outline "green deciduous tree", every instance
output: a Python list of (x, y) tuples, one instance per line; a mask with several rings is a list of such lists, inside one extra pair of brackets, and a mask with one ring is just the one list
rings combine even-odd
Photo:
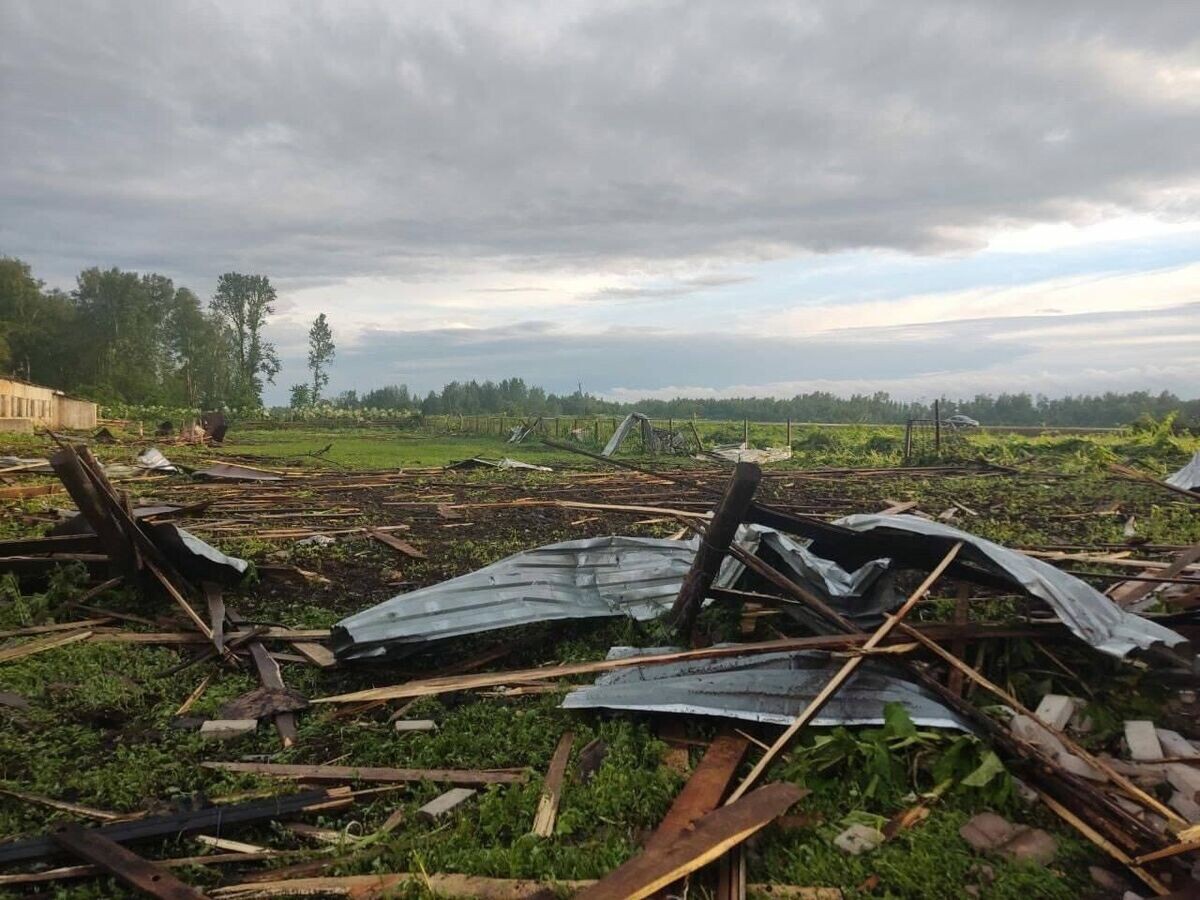
[(327, 321), (325, 313), (320, 313), (312, 324), (309, 334), (309, 342), (308, 365), (312, 373), (311, 404), (319, 402), (322, 390), (327, 385), (329, 378), (327, 369), (335, 354), (335, 347), (331, 330)]
[(210, 308), (219, 316), (231, 333), (236, 365), (234, 383), (235, 401), (238, 406), (260, 406), (264, 382), (271, 383), (281, 367), (273, 345), (264, 339), (263, 332), (267, 319), (274, 311), (275, 291), (266, 276), (225, 273), (220, 278)]

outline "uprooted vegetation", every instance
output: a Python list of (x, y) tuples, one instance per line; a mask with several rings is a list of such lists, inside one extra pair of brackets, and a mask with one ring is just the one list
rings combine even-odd
[[(253, 731), (226, 741), (205, 739), (197, 728), (260, 684), (251, 659), (202, 658), (206, 643), (168, 598), (132, 579), (72, 605), (106, 576), (79, 563), (59, 568), (45, 583), (6, 576), (0, 595), (1, 650), (87, 628), (91, 636), (0, 665), (0, 790), (0, 827), (3, 837), (38, 833), (57, 821), (99, 822), (95, 814), (175, 814), (296, 790), (289, 780), (203, 766), (217, 761), (521, 773), (513, 782), (475, 786), (471, 797), (433, 821), (417, 811), (446, 792), (446, 783), (346, 780), (358, 793), (352, 805), (260, 819), (219, 834), (261, 848), (262, 858), (177, 868), (175, 874), (208, 892), (287, 868), (282, 877), (417, 873), (401, 890), (417, 896), (464, 889), (419, 873), (560, 882), (602, 879), (639, 852), (717, 737), (732, 726), (753, 738), (729, 783), (735, 786), (782, 730), (776, 725), (699, 716), (561, 709), (567, 691), (595, 680), (589, 674), (457, 690), (377, 703), (315, 704), (295, 715), (295, 735), (285, 749), (269, 715)], [(549, 543), (615, 534), (666, 538), (712, 506), (730, 470), (671, 459), (623, 458), (683, 474), (674, 484), (548, 449), (504, 449), (496, 438), (396, 436), (373, 433), (233, 432), (225, 448), (163, 447), (181, 465), (217, 456), (292, 473), (281, 482), (199, 482), (179, 475), (114, 482), (141, 503), (211, 504), (178, 523), (222, 551), (251, 560), (252, 571), (222, 597), (247, 623), (225, 623), (227, 636), (269, 627), (322, 631), (368, 607)], [(758, 782), (788, 782), (811, 792), (744, 844), (748, 883), (834, 888), (849, 896), (955, 896), (968, 887), (986, 897), (1103, 895), (1087, 868), (1100, 865), (1142, 893), (1150, 889), (1024, 789), (1010, 757), (985, 736), (915, 724), (902, 707), (887, 704), (877, 725), (813, 725), (800, 732)], [(793, 434), (794, 459), (769, 467), (756, 497), (767, 505), (821, 521), (913, 503), (909, 508), (1008, 546), (1067, 556), (1054, 562), (1104, 589), (1163, 561), (1200, 541), (1196, 504), (1147, 483), (1112, 476), (1109, 462), (1133, 463), (1156, 477), (1184, 462), (1196, 442), (1154, 431), (1094, 437), (975, 436), (958, 470), (810, 474), (815, 466), (899, 467), (897, 431), (834, 429), (826, 440)], [(1032, 709), (1049, 693), (1076, 699), (1074, 738), (1086, 751), (1126, 759), (1126, 721), (1149, 721), (1190, 738), (1200, 738), (1180, 673), (1164, 679), (1162, 659), (1123, 660), (1101, 654), (1062, 631), (966, 642), (966, 662)], [(318, 667), (286, 640), (266, 637), (287, 688), (312, 700), (441, 677), (599, 662), (613, 646), (660, 647), (681, 642), (667, 623), (619, 618), (536, 623), (455, 638), (385, 663)], [(811, 633), (777, 604), (729, 597), (704, 609), (690, 642), (754, 643)], [(975, 814), (990, 811), (1053, 836), (1056, 853), (1045, 863), (971, 846), (958, 833)], [(996, 586), (972, 588), (968, 625), (1028, 625), (1030, 598)], [(2, 518), (5, 538), (42, 534), (69, 499), (57, 494), (21, 500)], [(531, 834), (550, 761), (565, 732), (574, 734), (551, 835)], [(947, 577), (908, 616), (917, 627), (953, 622), (958, 581)], [(443, 471), (432, 466), (483, 453), (555, 466), (556, 472)], [(174, 834), (129, 844), (145, 858), (167, 859), (227, 853)], [(48, 882), (60, 897), (124, 896), (128, 889), (109, 877)], [(836, 840), (855, 825), (887, 836), (877, 848), (852, 856)], [(967, 701), (1004, 723), (1003, 702), (966, 680)], [(25, 457), (53, 452), (46, 440), (24, 440), (10, 451)], [(92, 448), (102, 461), (129, 461), (130, 444)], [(923, 650), (909, 653), (942, 682), (948, 668)], [(9, 637), (11, 631), (98, 619), (78, 628)], [(410, 556), (368, 532), (385, 527), (419, 554)], [(436, 731), (397, 731), (392, 719), (435, 722)], [(1154, 867), (1155, 876), (1182, 879), (1187, 866)], [(903, 573), (900, 594), (916, 588), (922, 573)], [(46, 806), (44, 799), (76, 804), (89, 812)], [(699, 874), (694, 891), (722, 890)], [(186, 636), (137, 643), (134, 634)], [(333, 442), (319, 461), (302, 454)], [(981, 458), (1016, 471), (973, 466)], [(48, 475), (20, 482), (54, 484)]]

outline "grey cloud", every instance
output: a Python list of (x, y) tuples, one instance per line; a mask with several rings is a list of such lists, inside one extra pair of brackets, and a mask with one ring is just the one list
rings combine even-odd
[(642, 299), (666, 299), (680, 297), (714, 289), (751, 282), (755, 278), (748, 276), (726, 275), (707, 275), (678, 280), (673, 283), (661, 286), (629, 287), (612, 287), (604, 288), (590, 295), (590, 299), (609, 300)]
[[(733, 333), (692, 333), (683, 338), (671, 330), (648, 328), (617, 328), (587, 333), (567, 332), (546, 321), (520, 322), (497, 328), (367, 332), (351, 347), (340, 347), (331, 387), (338, 390), (401, 382), (423, 392), (452, 380), (519, 377), (553, 391), (571, 392), (579, 381), (591, 392), (628, 396), (678, 385), (716, 387), (802, 383), (873, 385), (872, 391), (894, 383), (927, 391), (972, 392), (982, 373), (1002, 368), (1011, 378), (1023, 371), (1051, 386), (1071, 392), (1085, 389), (1077, 377), (1084, 369), (1110, 369), (1122, 383), (1105, 383), (1105, 388), (1147, 388), (1191, 392), (1200, 373), (1200, 335), (1188, 346), (1170, 342), (1182, 325), (1200, 313), (1200, 303), (1149, 312), (994, 318), (826, 333), (815, 336), (763, 337)], [(1099, 352), (1071, 331), (1082, 328), (1099, 330), (1115, 340), (1149, 339), (1151, 344), (1107, 345)]]
[(805, 250), (883, 247), (924, 253), (963, 248), (963, 230), (1000, 222), (1058, 220), (1106, 209), (1157, 210), (1164, 190), (1200, 176), (1200, 123), (1195, 98), (1145, 79), (1154, 68), (1198, 65), (1195, 5), (1098, 0), (1049, 4), (931, 0), (919, 5), (878, 2), (772, 3), (389, 2), (259, 3), (10, 0), (0, 5), (0, 107), (6, 131), (0, 147), (0, 250), (24, 256), (47, 278), (65, 280), (88, 264), (164, 270), (201, 290), (220, 272), (239, 267), (310, 282), (358, 275), (444, 273), (487, 257), (529, 268), (650, 266), (706, 256), (764, 258)]

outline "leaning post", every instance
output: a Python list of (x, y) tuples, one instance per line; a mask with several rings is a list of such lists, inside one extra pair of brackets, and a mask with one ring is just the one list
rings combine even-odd
[(738, 462), (713, 517), (707, 526), (689, 571), (685, 577), (670, 613), (670, 619), (683, 636), (690, 635), (704, 599), (716, 576), (733, 540), (739, 525), (743, 522), (762, 477), (762, 470), (756, 463)]

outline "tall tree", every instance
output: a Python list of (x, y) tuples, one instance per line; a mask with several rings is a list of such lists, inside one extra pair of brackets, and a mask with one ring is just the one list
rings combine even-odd
[(232, 334), (236, 365), (235, 378), (235, 399), (239, 406), (260, 406), (264, 381), (271, 383), (281, 367), (273, 344), (265, 340), (262, 332), (268, 316), (273, 313), (276, 293), (266, 276), (227, 273), (220, 276), (218, 287), (211, 304), (211, 309), (221, 318)]
[(315, 405), (319, 402), (322, 389), (327, 385), (329, 379), (327, 368), (336, 353), (331, 330), (327, 321), (325, 313), (320, 313), (312, 324), (309, 334), (309, 344), (308, 365), (312, 373), (311, 403)]

